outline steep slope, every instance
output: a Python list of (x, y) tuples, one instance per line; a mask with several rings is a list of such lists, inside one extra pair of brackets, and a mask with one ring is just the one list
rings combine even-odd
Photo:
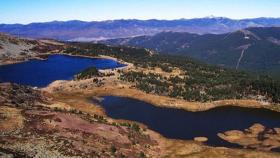
[(0, 65), (9, 63), (13, 63), (26, 60), (37, 57), (40, 55), (43, 55), (47, 53), (53, 52), (57, 52), (63, 48), (64, 48), (64, 44), (51, 40), (36, 40), (19, 38), (12, 36), (6, 34), (0, 33)]
[(218, 17), (210, 17), (206, 18), (187, 19), (171, 20), (158, 20), (154, 19), (150, 20), (137, 20), (133, 19), (129, 20), (123, 20), (101, 21), (100, 22), (94, 21), (90, 22), (78, 21), (76, 20), (63, 22), (59, 21), (56, 21), (44, 23), (32, 23), (27, 25), (15, 24), (4, 24), (0, 25), (0, 32), (4, 32), (15, 35), (19, 35), (24, 37), (39, 38), (49, 38), (61, 40), (67, 40), (86, 41), (107, 39), (131, 37), (136, 36), (149, 35), (153, 35), (157, 33), (165, 31), (184, 32), (190, 32), (200, 34), (212, 33), (215, 34), (230, 32), (249, 27), (259, 27), (280, 26), (280, 19), (276, 18), (263, 18), (251, 19), (235, 20), (226, 18)]
[(189, 56), (204, 61), (208, 63), (235, 69), (247, 70), (252, 71), (266, 73), (280, 75), (280, 27), (260, 28), (250, 28), (230, 33), (217, 35), (215, 34), (210, 34), (200, 35), (187, 33), (167, 32), (160, 33), (154, 36), (144, 36), (131, 38), (103, 41), (104, 43), (114, 45), (126, 45), (149, 48), (164, 53), (171, 54)]

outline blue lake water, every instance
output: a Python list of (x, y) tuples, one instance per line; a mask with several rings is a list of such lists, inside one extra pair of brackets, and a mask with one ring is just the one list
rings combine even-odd
[(83, 70), (89, 67), (94, 66), (99, 69), (105, 69), (121, 67), (126, 66), (113, 60), (108, 59), (92, 58), (77, 57), (62, 55), (50, 55), (47, 60), (32, 60), (25, 62), (15, 64), (0, 66), (0, 82), (11, 82), (26, 85), (41, 87), (47, 86), (47, 85), (56, 80), (69, 80), (73, 78), (75, 74), (77, 74)]
[(123, 119), (140, 122), (146, 125), (151, 129), (159, 133), (168, 138), (191, 140), (195, 137), (203, 136), (208, 138), (210, 140), (206, 143), (213, 146), (240, 147), (238, 145), (232, 144), (220, 139), (217, 135), (217, 133), (232, 130), (243, 130), (250, 127), (255, 123), (259, 123), (269, 128), (280, 127), (280, 114), (269, 110), (261, 109), (255, 109), (236, 107), (221, 107), (202, 112), (189, 112), (184, 110), (167, 108), (156, 107), (148, 103), (133, 99), (120, 97), (109, 96), (105, 96), (100, 104), (105, 110), (108, 116), (117, 119)]

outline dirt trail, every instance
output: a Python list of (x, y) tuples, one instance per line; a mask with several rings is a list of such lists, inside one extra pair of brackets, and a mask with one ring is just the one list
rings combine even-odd
[(243, 48), (240, 56), (237, 62), (236, 69), (237, 70), (238, 70), (240, 63), (243, 57), (245, 52), (251, 45), (249, 44), (250, 45), (246, 45), (239, 47), (242, 48)]

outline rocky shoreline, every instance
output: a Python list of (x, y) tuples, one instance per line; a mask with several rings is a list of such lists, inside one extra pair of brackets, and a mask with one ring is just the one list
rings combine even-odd
[(227, 131), (223, 133), (219, 133), (218, 136), (223, 139), (231, 143), (234, 143), (243, 146), (244, 148), (257, 149), (262, 150), (269, 151), (273, 149), (280, 149), (280, 128), (269, 129), (260, 124), (255, 124), (243, 131), (235, 130)]
[[(123, 156), (130, 157), (139, 157), (140, 154), (149, 157), (191, 157), (195, 154), (198, 158), (206, 155), (214, 157), (228, 157), (229, 154), (232, 157), (254, 157), (257, 155), (266, 158), (280, 157), (278, 153), (248, 150), (232, 149), (206, 146), (198, 142), (167, 139), (139, 124), (139, 126), (135, 125), (131, 122), (123, 120), (115, 120), (105, 116), (97, 114), (94, 110), (98, 106), (76, 98), (74, 92), (70, 93), (68, 97), (62, 94), (57, 96), (58, 93), (51, 93), (40, 90), (36, 90), (30, 87), (6, 83), (8, 84), (0, 84), (1, 91), (0, 96), (1, 115), (0, 122), (0, 126), (6, 128), (0, 128), (0, 147), (7, 151), (3, 153), (16, 157), (18, 154), (27, 157), (45, 157), (47, 155), (53, 157), (92, 157), (93, 155), (101, 157), (119, 157)], [(80, 94), (83, 98), (85, 94)]]

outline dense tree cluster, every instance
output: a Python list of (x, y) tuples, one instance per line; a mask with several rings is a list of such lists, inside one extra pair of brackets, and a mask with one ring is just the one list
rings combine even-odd
[[(208, 83), (208, 79), (206, 78), (201, 79), (197, 80), (193, 79), (189, 79), (188, 77), (180, 78), (178, 76), (174, 77), (166, 78), (162, 77), (159, 75), (151, 73), (146, 74), (142, 72), (131, 71), (129, 72), (122, 72), (120, 79), (123, 80), (136, 83), (137, 88), (144, 91), (148, 93), (153, 93), (161, 95), (167, 95), (171, 97), (182, 98), (191, 101), (206, 101), (223, 99), (240, 98), (243, 96), (238, 92), (242, 89), (238, 87), (238, 85), (233, 89), (231, 85), (223, 84), (219, 84), (221, 83), (216, 84)], [(213, 81), (217, 78), (212, 78)]]
[(277, 80), (275, 80), (267, 76), (260, 76), (259, 79), (253, 80), (247, 80), (243, 81), (242, 86), (245, 87), (250, 87), (250, 90), (254, 92), (257, 95), (261, 95), (269, 97), (271, 100), (272, 101), (278, 103), (280, 102), (280, 82)]
[(85, 79), (90, 78), (94, 76), (98, 76), (99, 74), (99, 72), (97, 68), (93, 67), (90, 67), (84, 70), (78, 74), (77, 74), (75, 78), (79, 80), (81, 79)]
[(121, 79), (126, 81), (135, 83), (136, 87), (148, 93), (153, 93), (163, 95), (167, 95), (171, 97), (181, 98), (192, 101), (210, 101), (224, 99), (236, 99), (253, 97), (259, 95), (264, 96), (264, 99), (275, 102), (280, 102), (280, 81), (267, 77), (259, 76), (243, 72), (216, 67), (217, 66), (207, 65), (186, 57), (173, 56), (167, 55), (160, 55), (152, 52), (146, 49), (120, 46), (108, 46), (100, 44), (82, 43), (72, 43), (72, 46), (63, 53), (93, 56), (100, 55), (107, 55), (115, 57), (124, 61), (132, 63), (137, 66), (145, 68), (149, 67), (150, 68), (159, 67), (166, 72), (170, 72), (174, 69), (177, 68), (185, 72), (179, 76), (174, 76), (167, 78), (157, 74), (132, 71), (130, 72), (122, 72), (120, 78)]

